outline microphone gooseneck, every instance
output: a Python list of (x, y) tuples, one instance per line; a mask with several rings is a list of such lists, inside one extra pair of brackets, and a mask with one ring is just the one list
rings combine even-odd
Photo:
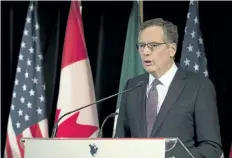
[(104, 121), (103, 122), (98, 134), (98, 137), (101, 138), (103, 134), (103, 128), (105, 124), (108, 119), (116, 116), (117, 114), (118, 116), (118, 112), (113, 112), (115, 113), (112, 113), (106, 117)]
[(58, 127), (58, 123), (66, 116), (75, 112), (83, 109), (93, 105), (96, 104), (100, 103), (104, 101), (119, 95), (126, 92), (130, 91), (135, 88), (138, 87), (140, 87), (142, 85), (143, 81), (139, 81), (137, 85), (133, 87), (123, 91), (107, 97), (102, 99), (95, 102), (82, 107), (71, 111), (64, 114), (60, 117), (54, 125), (52, 132), (51, 138), (52, 137), (53, 139), (56, 135)]

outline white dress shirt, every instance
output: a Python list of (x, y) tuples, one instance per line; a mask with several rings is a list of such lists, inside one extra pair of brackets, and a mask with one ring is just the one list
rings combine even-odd
[[(158, 114), (162, 104), (165, 98), (168, 91), (170, 85), (176, 73), (178, 68), (177, 67), (175, 63), (174, 63), (170, 69), (162, 76), (159, 79), (159, 80), (162, 84), (157, 85), (158, 97), (158, 105), (157, 114)], [(149, 75), (149, 85), (147, 87), (147, 97), (149, 92), (149, 91), (152, 86), (152, 83), (155, 78), (156, 77), (153, 77), (150, 73)]]

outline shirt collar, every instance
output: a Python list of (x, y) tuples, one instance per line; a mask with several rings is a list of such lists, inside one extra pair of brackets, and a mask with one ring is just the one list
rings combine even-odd
[[(159, 78), (159, 80), (162, 84), (163, 85), (168, 88), (170, 85), (173, 79), (178, 68), (177, 67), (175, 63), (174, 63), (170, 69), (162, 76)], [(153, 75), (149, 74), (149, 85), (150, 87), (152, 83), (155, 78)]]

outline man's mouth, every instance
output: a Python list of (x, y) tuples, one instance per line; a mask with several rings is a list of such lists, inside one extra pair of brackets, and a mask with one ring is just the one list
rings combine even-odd
[(147, 66), (151, 65), (152, 63), (152, 61), (148, 60), (144, 60), (144, 64)]

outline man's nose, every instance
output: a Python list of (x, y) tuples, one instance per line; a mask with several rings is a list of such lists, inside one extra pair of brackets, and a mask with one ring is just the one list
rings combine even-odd
[(151, 53), (151, 52), (148, 46), (147, 45), (145, 46), (143, 51), (144, 55), (150, 55)]

